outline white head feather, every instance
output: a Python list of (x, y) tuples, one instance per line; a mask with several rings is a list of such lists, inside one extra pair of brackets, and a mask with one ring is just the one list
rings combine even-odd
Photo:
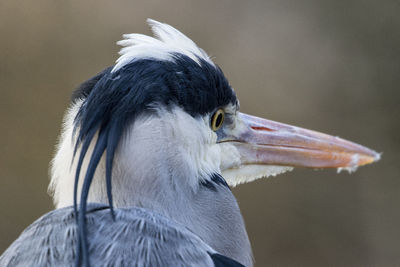
[(124, 47), (119, 52), (120, 56), (117, 60), (112, 72), (114, 72), (126, 65), (137, 59), (157, 59), (163, 61), (174, 61), (174, 57), (177, 53), (185, 55), (192, 59), (200, 65), (199, 59), (204, 60), (213, 65), (214, 64), (204, 50), (200, 48), (190, 39), (178, 30), (167, 24), (161, 23), (152, 19), (148, 19), (147, 21), (151, 28), (155, 37), (152, 37), (141, 34), (123, 34), (124, 39), (116, 43)]

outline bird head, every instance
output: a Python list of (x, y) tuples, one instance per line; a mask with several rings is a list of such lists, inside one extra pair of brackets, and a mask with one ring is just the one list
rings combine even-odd
[[(342, 168), (351, 170), (379, 159), (379, 154), (363, 146), (335, 137), (309, 130), (253, 116), (240, 112), (238, 98), (219, 67), (211, 61), (207, 54), (191, 40), (173, 27), (148, 19), (156, 37), (151, 37), (140, 34), (126, 34), (118, 44), (123, 46), (116, 64), (84, 83), (74, 94), (71, 106), (67, 113), (58, 151), (53, 161), (51, 186), (58, 206), (72, 205), (72, 190), (76, 196), (82, 191), (80, 201), (86, 202), (91, 184), (103, 182), (98, 192), (112, 201), (111, 185), (118, 183), (129, 190), (143, 182), (140, 178), (133, 187), (125, 181), (145, 176), (147, 183), (158, 177), (194, 188), (202, 183), (207, 183), (217, 176), (231, 186), (282, 173), (295, 167), (326, 168)], [(119, 195), (120, 202), (124, 203), (123, 196)]]

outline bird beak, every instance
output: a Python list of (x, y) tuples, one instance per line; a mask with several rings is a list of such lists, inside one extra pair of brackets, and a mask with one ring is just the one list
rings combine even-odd
[(242, 165), (251, 165), (255, 164), (266, 165), (275, 165), (299, 167), (322, 168), (347, 168), (351, 170), (363, 165), (379, 160), (380, 154), (372, 150), (358, 144), (336, 137), (314, 131), (301, 128), (249, 115), (242, 113), (238, 113), (235, 134), (232, 134), (228, 141), (236, 147), (240, 155), (240, 160)]

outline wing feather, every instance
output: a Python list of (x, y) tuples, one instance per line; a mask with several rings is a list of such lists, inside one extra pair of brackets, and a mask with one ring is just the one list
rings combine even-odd
[[(90, 261), (93, 266), (215, 266), (215, 257), (218, 253), (205, 243), (197, 236), (183, 226), (163, 216), (141, 208), (121, 208), (115, 209), (115, 220), (112, 219), (109, 208), (100, 204), (88, 204), (87, 223)], [(0, 266), (74, 266), (77, 235), (76, 219), (72, 207), (66, 207), (49, 212), (31, 224), (9, 248), (0, 257)]]

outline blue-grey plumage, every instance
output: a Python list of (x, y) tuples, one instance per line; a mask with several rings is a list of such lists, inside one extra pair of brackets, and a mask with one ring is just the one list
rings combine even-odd
[[(214, 265), (213, 256), (217, 252), (185, 227), (161, 215), (142, 208), (121, 208), (115, 209), (115, 221), (110, 215), (109, 208), (102, 204), (89, 204), (86, 216), (88, 232), (89, 251), (92, 258), (91, 265), (96, 266), (200, 266), (208, 267)], [(27, 228), (21, 235), (4, 253), (0, 258), (0, 266), (33, 266), (37, 267), (46, 266), (75, 266), (75, 251), (77, 232), (76, 220), (72, 206), (55, 210), (41, 217)]]

